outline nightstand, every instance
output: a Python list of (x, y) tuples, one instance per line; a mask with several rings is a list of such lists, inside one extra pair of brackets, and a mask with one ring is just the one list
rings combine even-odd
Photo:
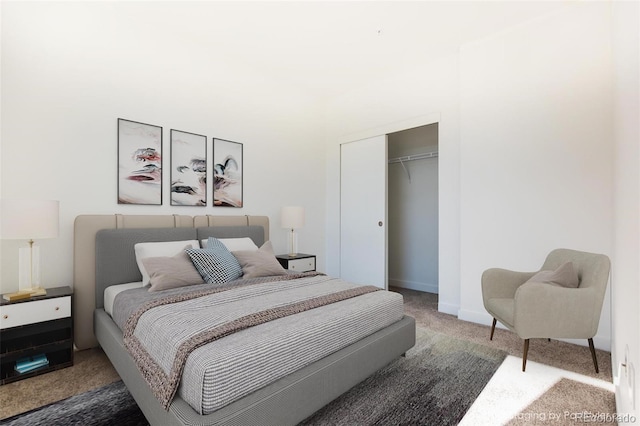
[(300, 272), (316, 271), (316, 256), (309, 254), (298, 253), (292, 257), (288, 254), (277, 255), (276, 257), (280, 264), (286, 269), (291, 271)]
[[(48, 294), (12, 302), (1, 299), (0, 304), (0, 386), (5, 384), (73, 365), (73, 334), (72, 301), (73, 290), (69, 287), (46, 288)], [(15, 370), (17, 359), (44, 354), (48, 360), (49, 364), (32, 371), (21, 373)]]

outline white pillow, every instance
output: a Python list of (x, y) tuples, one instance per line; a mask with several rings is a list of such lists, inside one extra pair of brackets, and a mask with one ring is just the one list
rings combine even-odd
[[(232, 252), (237, 251), (248, 251), (253, 250), (257, 251), (259, 248), (253, 241), (250, 237), (244, 237), (240, 238), (216, 238), (223, 243), (228, 250)], [(208, 239), (201, 240), (202, 248), (206, 248)]]
[(149, 275), (142, 262), (142, 259), (152, 257), (172, 257), (184, 250), (186, 246), (191, 246), (191, 248), (199, 248), (199, 244), (197, 240), (186, 240), (184, 241), (152, 242), (146, 243), (138, 243), (134, 245), (134, 249), (136, 257), (136, 261), (142, 276), (142, 285), (144, 286), (149, 285), (150, 279)]

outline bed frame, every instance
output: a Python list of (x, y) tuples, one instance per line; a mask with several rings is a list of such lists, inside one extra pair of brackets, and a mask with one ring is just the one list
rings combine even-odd
[(151, 425), (292, 425), (301, 421), (410, 349), (415, 343), (415, 321), (409, 316), (349, 346), (208, 415), (200, 415), (179, 397), (175, 397), (167, 412), (162, 408), (139, 373), (133, 360), (124, 347), (121, 331), (103, 308), (103, 291), (107, 286), (141, 279), (134, 256), (133, 245), (138, 242), (203, 239), (209, 236), (224, 237), (251, 237), (258, 246), (269, 238), (269, 221), (267, 216), (169, 216), (82, 215), (76, 218), (74, 229), (74, 314), (76, 347), (83, 349), (100, 345), (109, 358)]

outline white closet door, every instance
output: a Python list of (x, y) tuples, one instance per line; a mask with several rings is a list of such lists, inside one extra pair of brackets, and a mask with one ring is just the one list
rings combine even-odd
[(387, 135), (341, 144), (341, 278), (358, 284), (373, 285), (387, 289), (387, 225), (386, 221), (387, 211)]

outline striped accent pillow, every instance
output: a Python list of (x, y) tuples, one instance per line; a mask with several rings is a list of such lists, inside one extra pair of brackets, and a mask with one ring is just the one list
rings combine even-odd
[(227, 249), (225, 245), (214, 237), (210, 237), (207, 243), (207, 249), (185, 249), (188, 255), (205, 282), (212, 284), (221, 284), (239, 278), (242, 274), (242, 268), (232, 253)]

